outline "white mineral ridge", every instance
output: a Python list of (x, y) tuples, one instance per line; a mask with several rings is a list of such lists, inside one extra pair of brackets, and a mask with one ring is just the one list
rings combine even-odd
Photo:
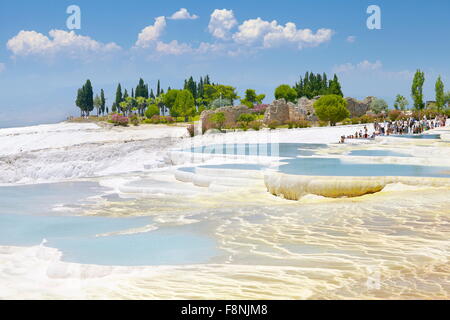
[(60, 123), (49, 125), (42, 125), (22, 128), (0, 129), (0, 184), (23, 184), (53, 182), (79, 178), (99, 176), (118, 173), (124, 173), (149, 169), (160, 166), (164, 159), (164, 150), (182, 137), (187, 136), (186, 127), (168, 126), (151, 126), (147, 125), (123, 128), (115, 127), (109, 128), (90, 123)]

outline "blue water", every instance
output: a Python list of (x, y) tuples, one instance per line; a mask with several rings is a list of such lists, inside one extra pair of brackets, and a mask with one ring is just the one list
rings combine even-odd
[(299, 155), (306, 156), (314, 155), (314, 150), (327, 147), (325, 144), (316, 144), (294, 143), (285, 143), (279, 144), (275, 143), (271, 144), (224, 144), (195, 147), (183, 150), (186, 152), (210, 154), (242, 155), (274, 156), (279, 157), (294, 157)]
[(405, 138), (414, 139), (439, 139), (441, 138), (440, 134), (414, 134), (409, 135), (390, 135), (393, 137)]
[(344, 163), (340, 159), (330, 158), (298, 158), (286, 160), (286, 164), (279, 166), (279, 171), (288, 174), (327, 176), (403, 176), (426, 177), (450, 177), (450, 168), (446, 167), (434, 167), (414, 165), (380, 164), (366, 164)]
[(354, 156), (378, 156), (382, 157), (386, 156), (399, 157), (407, 157), (410, 155), (406, 154), (388, 150), (354, 150), (349, 153), (349, 155)]
[(100, 187), (97, 183), (87, 182), (67, 182), (63, 183), (30, 185), (8, 187), (0, 187), (0, 213), (29, 214), (46, 214), (51, 211), (55, 204), (62, 204), (69, 203), (74, 204), (75, 207), (87, 202), (86, 198), (106, 190), (105, 188)]
[(23, 246), (32, 246), (40, 244), (43, 239), (47, 240), (46, 246), (59, 249), (63, 254), (63, 261), (89, 264), (108, 265), (136, 266), (141, 265), (169, 265), (203, 263), (217, 254), (216, 245), (212, 238), (195, 233), (192, 226), (182, 227), (165, 228), (143, 233), (139, 233), (128, 235), (115, 235), (96, 237), (96, 235), (127, 230), (146, 226), (152, 223), (152, 219), (145, 217), (117, 218), (85, 216), (74, 216), (62, 215), (51, 210), (55, 204), (73, 205), (75, 207), (84, 202), (86, 197), (94, 195), (102, 189), (96, 183), (79, 182), (75, 183), (43, 184), (30, 186), (0, 187), (0, 245)]

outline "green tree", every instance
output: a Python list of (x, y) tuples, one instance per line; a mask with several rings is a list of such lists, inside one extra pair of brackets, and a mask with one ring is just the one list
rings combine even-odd
[(425, 106), (423, 99), (423, 87), (425, 80), (424, 73), (419, 70), (417, 70), (414, 76), (414, 77), (411, 90), (411, 95), (413, 99), (414, 103), (414, 106), (415, 110), (423, 110)]
[(115, 104), (117, 108), (123, 100), (122, 89), (121, 90), (121, 85), (119, 82), (116, 92)]
[(229, 99), (231, 105), (234, 105), (234, 100), (239, 99), (239, 97), (236, 92), (236, 88), (232, 87), (232, 86), (216, 84), (205, 84), (204, 87), (204, 100), (207, 105), (211, 105), (214, 100), (218, 99), (220, 100), (225, 99)]
[(373, 100), (370, 106), (370, 110), (377, 114), (381, 114), (383, 111), (386, 112), (387, 112), (388, 108), (388, 106), (385, 100), (376, 98), (378, 99), (376, 99)]
[(163, 95), (162, 100), (163, 104), (168, 108), (171, 110), (172, 110), (180, 90), (174, 89), (172, 89)]
[[(337, 94), (342, 95), (340, 88), (341, 87), (339, 81), (336, 76), (332, 81), (328, 81), (328, 77), (325, 73), (321, 74), (315, 74), (311, 72), (306, 72), (303, 78), (301, 76), (299, 82), (295, 83), (294, 87), (297, 93), (297, 98), (306, 97), (311, 99), (317, 96), (322, 95), (326, 95), (334, 92)], [(330, 85), (332, 86), (330, 91)]]
[(143, 79), (141, 77), (135, 91), (135, 98), (142, 97), (146, 99), (149, 97), (148, 89), (148, 85), (145, 84)]
[(396, 97), (394, 104), (394, 108), (397, 110), (402, 110), (402, 111), (406, 110), (406, 108), (409, 103), (407, 99), (403, 96), (399, 94)]
[(277, 100), (280, 99), (284, 99), (288, 102), (295, 102), (295, 101), (297, 97), (297, 93), (293, 88), (286, 84), (283, 84), (276, 88), (275, 93), (275, 97)]
[(192, 94), (189, 90), (181, 90), (177, 95), (176, 99), (171, 109), (171, 114), (175, 116), (176, 117), (184, 117), (186, 122), (188, 121), (189, 117), (194, 115), (196, 111), (194, 98)]
[(97, 118), (100, 114), (100, 111), (102, 106), (102, 102), (101, 98), (97, 95), (96, 95), (93, 101), (94, 107), (96, 108), (97, 112)]
[(450, 108), (450, 91), (446, 93), (444, 97), (445, 101), (446, 106), (447, 104), (447, 108)]
[(196, 80), (195, 82), (192, 76), (187, 80), (185, 80), (184, 89), (190, 91), (194, 98), (195, 100), (197, 97), (197, 85)]
[(340, 83), (336, 74), (335, 73), (333, 80), (330, 81), (329, 86), (328, 93), (331, 94), (338, 95), (342, 97), (343, 97), (343, 92), (342, 92)]
[(157, 85), (157, 91), (156, 96), (160, 96), (161, 93), (160, 80), (158, 80)]
[(105, 90), (101, 89), (100, 100), (101, 98), (101, 113), (104, 114), (105, 114), (106, 108), (105, 110), (106, 106), (106, 101), (104, 93), (104, 91)]
[(217, 112), (210, 115), (209, 118), (210, 121), (215, 124), (215, 125), (218, 130), (222, 130), (223, 127), (226, 119), (225, 116), (226, 115), (222, 112)]
[(335, 126), (337, 122), (341, 121), (349, 117), (350, 113), (347, 107), (347, 101), (342, 97), (338, 95), (326, 95), (319, 98), (314, 104), (315, 113), (320, 120), (325, 121), (329, 121), (331, 126)]
[(153, 116), (161, 114), (160, 113), (160, 108), (155, 104), (151, 104), (153, 105), (149, 105), (146, 110), (145, 113), (146, 118), (151, 119)]
[(89, 116), (89, 114), (94, 108), (93, 93), (93, 89), (91, 83), (92, 82), (88, 79), (86, 82), (86, 83), (83, 90), (84, 94), (84, 103), (85, 111), (87, 112), (87, 116)]
[(261, 104), (265, 97), (265, 94), (263, 94), (257, 95), (255, 90), (253, 89), (247, 89), (245, 93), (245, 98), (241, 100), (241, 104), (243, 104), (251, 108), (256, 104)]
[(138, 112), (139, 115), (143, 115), (144, 113), (144, 111), (147, 105), (147, 99), (145, 97), (141, 96), (135, 98), (136, 105)]
[(445, 105), (445, 101), (444, 84), (442, 81), (441, 77), (439, 76), (436, 82), (435, 86), (436, 102), (436, 106), (439, 113)]
[(82, 118), (84, 114), (83, 101), (83, 92), (81, 87), (77, 92), (76, 103), (75, 101), (76, 106), (80, 109), (80, 115)]

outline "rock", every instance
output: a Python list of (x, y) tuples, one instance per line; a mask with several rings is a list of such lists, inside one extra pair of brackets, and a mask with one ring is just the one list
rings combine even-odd
[(264, 122), (266, 125), (274, 121), (276, 121), (280, 124), (284, 124), (290, 120), (290, 108), (288, 104), (284, 99), (280, 99), (272, 102), (268, 107), (265, 112), (264, 117)]
[(370, 106), (373, 100), (377, 99), (374, 97), (369, 96), (364, 99), (364, 100), (360, 101), (356, 99), (349, 97), (345, 98), (347, 102), (347, 107), (350, 112), (352, 118), (353, 117), (360, 117), (364, 115), (370, 110)]
[(221, 112), (225, 114), (225, 121), (223, 127), (232, 127), (236, 125), (237, 120), (241, 114), (251, 113), (251, 110), (246, 106), (242, 105), (240, 106), (235, 106), (221, 107), (216, 109), (206, 110), (202, 112), (200, 117), (201, 123), (202, 132), (205, 132), (210, 129), (217, 129), (215, 124), (209, 119), (213, 114)]
[(315, 99), (310, 100), (303, 96), (296, 104), (290, 102), (286, 103), (285, 99), (276, 100), (271, 104), (270, 104), (265, 113), (264, 122), (266, 125), (273, 121), (276, 121), (281, 124), (284, 124), (290, 121), (295, 121), (304, 120), (315, 121), (318, 119), (315, 115), (313, 104), (317, 100)]

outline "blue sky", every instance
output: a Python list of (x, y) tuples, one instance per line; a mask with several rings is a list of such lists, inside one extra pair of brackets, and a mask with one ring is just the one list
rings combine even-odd
[[(267, 95), (266, 103), (271, 101), (275, 86), (284, 83), (292, 84), (307, 71), (338, 73), (346, 96), (361, 98), (370, 95), (378, 96), (392, 103), (397, 93), (403, 94), (410, 100), (410, 85), (415, 69), (420, 68), (426, 73), (425, 95), (428, 100), (434, 99), (434, 83), (438, 75), (442, 76), (447, 90), (450, 90), (450, 65), (448, 61), (450, 46), (448, 39), (450, 2), (446, 0), (416, 1), (313, 0), (243, 1), (160, 1), (138, 0), (121, 1), (50, 0), (32, 1), (0, 1), (0, 86), (3, 90), (0, 105), (0, 127), (60, 121), (69, 115), (77, 115), (78, 111), (74, 104), (76, 90), (89, 77), (96, 92), (104, 88), (110, 105), (118, 82), (131, 91), (141, 76), (154, 88), (159, 78), (163, 87), (181, 88), (184, 79), (192, 75), (197, 78), (208, 73), (213, 81), (236, 86), (241, 95), (249, 87)], [(81, 10), (81, 29), (71, 34), (66, 25), (67, 16), (66, 10), (69, 5), (78, 5)], [(366, 27), (367, 7), (373, 4), (381, 8), (382, 30), (370, 30)]]

